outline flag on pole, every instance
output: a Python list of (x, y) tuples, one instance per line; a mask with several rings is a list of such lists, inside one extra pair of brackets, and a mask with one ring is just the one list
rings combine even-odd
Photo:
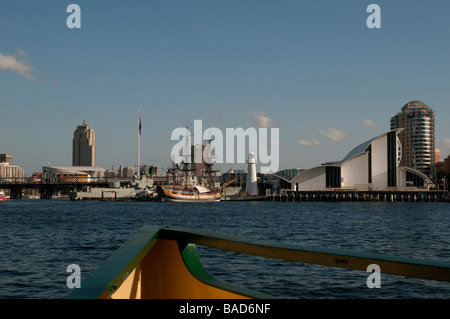
[(139, 113), (139, 135), (141, 135), (141, 119), (140, 110)]

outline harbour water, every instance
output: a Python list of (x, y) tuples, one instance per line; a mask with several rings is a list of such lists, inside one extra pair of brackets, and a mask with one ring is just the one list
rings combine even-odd
[[(68, 264), (80, 265), (82, 281), (99, 266), (143, 225), (156, 225), (177, 228), (194, 228), (208, 230), (260, 240), (358, 251), (433, 260), (450, 261), (450, 204), (439, 202), (434, 203), (336, 202), (230, 202), (194, 204), (149, 202), (74, 202), (67, 200), (11, 200), (0, 204), (0, 299), (62, 299), (71, 292), (66, 284)], [(373, 298), (390, 299), (395, 298), (450, 299), (450, 283), (386, 275), (381, 272), (381, 288), (368, 289), (366, 282), (369, 273), (361, 271), (355, 271), (248, 256), (198, 246), (201, 260), (206, 269), (217, 278), (283, 298)]]

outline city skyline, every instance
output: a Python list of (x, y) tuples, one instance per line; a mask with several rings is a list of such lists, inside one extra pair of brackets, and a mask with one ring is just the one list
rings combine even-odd
[[(172, 130), (200, 118), (207, 127), (229, 128), (276, 127), (280, 128), (280, 169), (313, 167), (325, 161), (342, 159), (350, 148), (389, 129), (391, 116), (398, 113), (406, 103), (417, 99), (436, 111), (436, 144), (442, 159), (450, 154), (449, 102), (448, 82), (450, 47), (448, 40), (450, 25), (446, 15), (450, 8), (448, 1), (395, 1), (301, 2), (288, 0), (281, 5), (274, 1), (228, 1), (223, 3), (197, 0), (187, 3), (179, 1), (168, 3), (130, 1), (126, 3), (75, 1), (81, 8), (81, 29), (69, 29), (66, 25), (68, 2), (50, 1), (44, 3), (12, 2), (0, 4), (0, 83), (0, 125), (3, 138), (0, 144), (0, 153), (13, 154), (13, 164), (22, 167), (28, 175), (41, 170), (43, 165), (70, 165), (72, 161), (72, 139), (74, 129), (85, 119), (96, 131), (96, 165), (108, 169), (113, 165), (136, 166), (137, 113), (140, 108), (142, 117), (141, 164), (169, 167), (171, 149), (176, 142), (170, 139)], [(375, 2), (381, 6), (381, 29), (370, 29), (366, 26), (367, 6)], [(218, 169), (246, 169), (245, 164), (219, 165)]]

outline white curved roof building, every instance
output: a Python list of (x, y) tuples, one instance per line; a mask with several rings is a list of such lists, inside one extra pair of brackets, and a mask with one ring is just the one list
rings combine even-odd
[(402, 147), (398, 135), (403, 129), (394, 129), (369, 140), (359, 145), (349, 152), (341, 161), (337, 162), (327, 163), (307, 170), (292, 178), (289, 182), (291, 186), (291, 190), (308, 191), (337, 189), (372, 190), (397, 190), (417, 188), (422, 189), (429, 189), (433, 184), (426, 175), (414, 169), (406, 167), (400, 166), (402, 155)]

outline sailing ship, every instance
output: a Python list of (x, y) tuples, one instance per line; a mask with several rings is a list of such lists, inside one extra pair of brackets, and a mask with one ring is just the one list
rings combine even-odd
[[(169, 181), (168, 185), (163, 186), (161, 185), (157, 187), (158, 194), (162, 201), (187, 202), (219, 202), (221, 199), (221, 194), (224, 186), (216, 186), (213, 175), (218, 171), (213, 169), (212, 157), (210, 153), (212, 140), (210, 139), (207, 147), (208, 160), (203, 162), (205, 175), (207, 176), (206, 183), (199, 183), (198, 177), (193, 173), (195, 170), (191, 161), (191, 154), (184, 154), (185, 159), (179, 164), (173, 164), (173, 167), (167, 170)], [(189, 136), (187, 135), (185, 151), (190, 148)], [(189, 132), (189, 125), (186, 130)], [(203, 151), (202, 149), (202, 160), (203, 158)]]
[(211, 190), (207, 188), (196, 185), (193, 187), (184, 187), (178, 188), (167, 186), (158, 186), (158, 193), (162, 201), (183, 202), (219, 202), (221, 199), (221, 190)]

